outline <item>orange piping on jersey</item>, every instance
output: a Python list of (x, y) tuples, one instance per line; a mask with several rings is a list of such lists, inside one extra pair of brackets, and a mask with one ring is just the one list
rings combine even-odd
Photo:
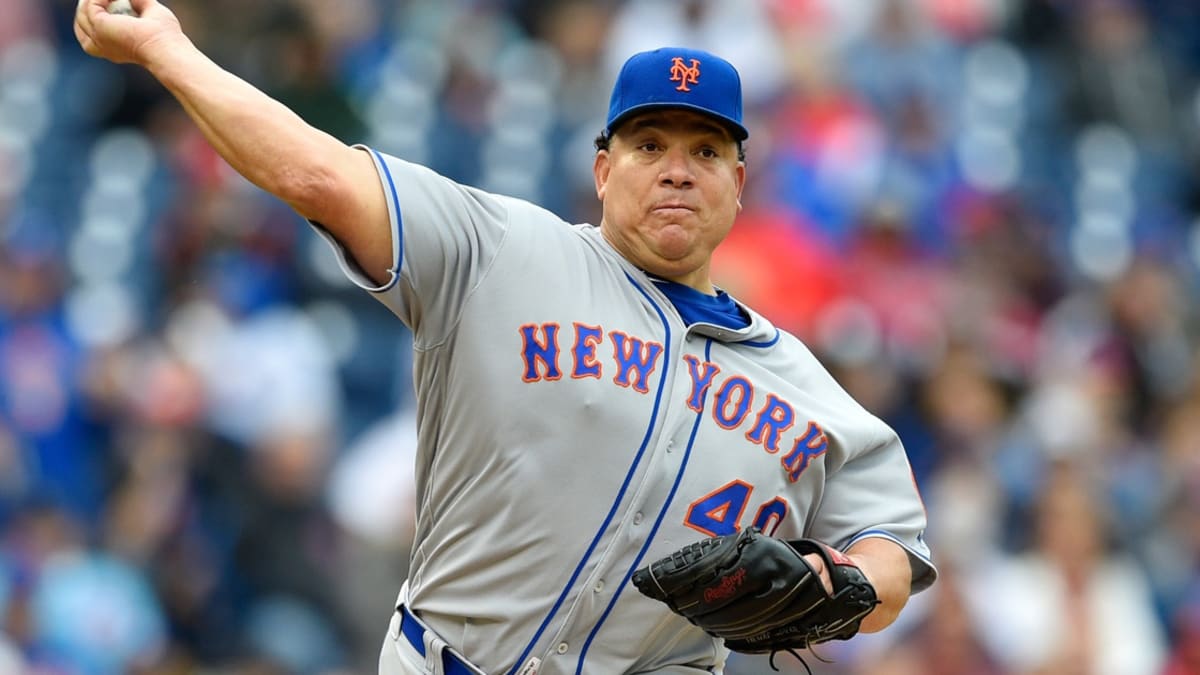
[(686, 403), (690, 409), (698, 413), (702, 413), (705, 399), (705, 393), (710, 387), (715, 376), (721, 370), (719, 366), (709, 361), (703, 361), (703, 373), (699, 371), (700, 360), (692, 355), (684, 355), (684, 359), (688, 366), (688, 370), (692, 384), (692, 390)]
[[(761, 505), (756, 514), (753, 522), (766, 536), (772, 536), (786, 517), (790, 507), (788, 501), (781, 496), (773, 499)], [(768, 509), (777, 504), (782, 506), (782, 511), (776, 512), (770, 512), (766, 521), (760, 522), (764, 514), (768, 512)]]
[(791, 482), (796, 482), (809, 465), (811, 460), (825, 454), (828, 448), (828, 439), (822, 428), (815, 422), (809, 421), (804, 434), (796, 439), (790, 452), (781, 459), (781, 463), (788, 472), (788, 476)]
[(600, 379), (602, 375), (602, 365), (595, 355), (596, 348), (603, 340), (603, 330), (601, 326), (593, 326), (574, 321), (575, 337), (575, 343), (572, 349), (573, 362), (572, 375), (573, 379), (593, 378)]
[[(718, 425), (726, 429), (735, 429), (745, 420), (749, 413), (754, 392), (754, 386), (745, 376), (730, 376), (721, 387), (714, 398), (713, 418)], [(735, 418), (728, 423), (724, 421), (726, 410), (732, 397), (732, 389), (735, 385), (740, 387), (744, 392), (741, 398), (737, 399), (735, 411), (738, 413)], [(724, 405), (719, 401), (725, 396)]]
[[(746, 439), (759, 444), (769, 453), (774, 455), (779, 449), (779, 439), (783, 431), (793, 426), (795, 414), (794, 410), (788, 402), (774, 394), (768, 394), (766, 403), (760, 411), (753, 426), (746, 434)], [(775, 413), (779, 413), (783, 417), (777, 417)], [(771, 429), (768, 435), (767, 428)]]
[[(525, 324), (519, 328), (522, 338), (522, 349), (521, 356), (525, 367), (522, 379), (527, 383), (537, 382), (543, 379), (553, 381), (562, 379), (562, 372), (558, 364), (559, 348), (557, 338), (560, 327), (558, 323), (546, 323), (544, 324)], [(540, 342), (535, 334), (540, 326), (543, 339)], [(543, 364), (546, 374), (542, 376), (538, 367), (539, 362)]]
[[(746, 497), (742, 499), (736, 516), (732, 520), (735, 530), (740, 529), (740, 522), (754, 487), (742, 479), (735, 479), (695, 500), (689, 505), (688, 514), (692, 512), (698, 504), (718, 493), (725, 491), (732, 485), (739, 484), (746, 488)], [(733, 503), (731, 499), (721, 507), (704, 512), (705, 516), (720, 522), (730, 522), (728, 510)], [(690, 518), (685, 520), (683, 524), (711, 537), (718, 536), (718, 533), (711, 531), (692, 522)], [(720, 517), (714, 517), (713, 513), (718, 513)]]
[[(638, 338), (629, 336), (623, 332), (613, 330), (609, 334), (614, 346), (614, 359), (616, 363), (617, 372), (613, 379), (615, 384), (627, 388), (631, 386), (640, 393), (645, 394), (649, 392), (649, 379), (656, 368), (659, 359), (665, 350), (662, 344), (648, 341), (644, 342)], [(629, 375), (631, 371), (637, 374), (632, 383)]]

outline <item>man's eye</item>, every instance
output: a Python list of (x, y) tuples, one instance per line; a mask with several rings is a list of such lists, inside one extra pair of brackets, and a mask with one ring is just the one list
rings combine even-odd
[(709, 147), (705, 147), (700, 150), (700, 153), (702, 157), (710, 159), (717, 158), (719, 155), (717, 151), (713, 148)]
[(659, 144), (651, 141), (652, 142), (646, 142), (640, 145), (639, 148), (640, 149), (647, 152), (657, 152), (660, 148)]

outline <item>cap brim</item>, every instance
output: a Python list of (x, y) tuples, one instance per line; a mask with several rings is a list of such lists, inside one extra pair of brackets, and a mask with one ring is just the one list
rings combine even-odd
[(607, 125), (606, 130), (610, 136), (614, 133), (620, 125), (637, 115), (654, 110), (673, 109), (680, 109), (693, 111), (717, 121), (727, 128), (735, 140), (740, 142), (748, 139), (749, 133), (744, 126), (731, 118), (714, 113), (712, 110), (699, 106), (684, 103), (672, 102), (653, 102), (630, 107)]

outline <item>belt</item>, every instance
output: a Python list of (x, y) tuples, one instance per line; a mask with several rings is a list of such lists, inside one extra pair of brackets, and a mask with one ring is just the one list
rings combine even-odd
[[(401, 619), (400, 630), (402, 635), (422, 657), (426, 657), (426, 649), (424, 639), (424, 634), (427, 629), (425, 625), (410, 612), (406, 605), (400, 605)], [(480, 675), (481, 671), (475, 668), (447, 648), (443, 648), (441, 655), (444, 675)]]

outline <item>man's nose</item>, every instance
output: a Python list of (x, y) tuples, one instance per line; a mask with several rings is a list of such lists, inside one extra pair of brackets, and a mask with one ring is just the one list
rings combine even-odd
[(671, 149), (663, 154), (660, 178), (661, 184), (677, 187), (690, 187), (694, 181), (692, 158), (684, 149)]

